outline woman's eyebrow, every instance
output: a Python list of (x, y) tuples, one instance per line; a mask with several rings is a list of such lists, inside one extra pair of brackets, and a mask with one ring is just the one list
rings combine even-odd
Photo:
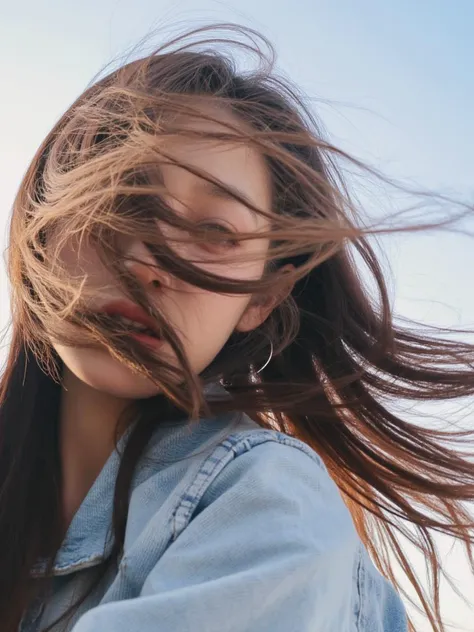
[(222, 185), (222, 187), (215, 183), (206, 180), (202, 180), (199, 185), (203, 192), (217, 199), (229, 200), (245, 206), (245, 207), (256, 221), (259, 215), (250, 207), (255, 205), (243, 192), (227, 184), (225, 189)]

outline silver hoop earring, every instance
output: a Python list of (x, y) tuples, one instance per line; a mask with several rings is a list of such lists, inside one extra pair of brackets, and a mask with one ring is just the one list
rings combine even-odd
[(270, 354), (264, 365), (257, 371), (256, 370), (256, 374), (258, 374), (260, 373), (267, 367), (271, 360), (273, 356), (274, 349), (272, 340), (270, 339), (269, 338), (270, 346)]

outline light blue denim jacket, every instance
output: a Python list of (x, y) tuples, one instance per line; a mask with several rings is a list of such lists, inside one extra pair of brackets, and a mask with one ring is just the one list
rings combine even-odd
[[(66, 628), (78, 632), (406, 632), (407, 625), (402, 602), (390, 584), (378, 573), (356, 533), (351, 517), (336, 487), (317, 454), (305, 444), (277, 431), (265, 430), (241, 414), (197, 422), (160, 425), (138, 467), (132, 486), (123, 557), (106, 575), (98, 589), (86, 600)], [(55, 620), (86, 585), (109, 549), (114, 486), (120, 456), (114, 451), (75, 516), (56, 561), (53, 596), (47, 603), (33, 604), (21, 623), (20, 632), (37, 632)]]

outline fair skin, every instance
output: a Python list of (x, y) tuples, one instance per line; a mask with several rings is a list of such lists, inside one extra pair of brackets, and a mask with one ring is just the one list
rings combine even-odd
[[(89, 349), (53, 344), (64, 364), (63, 389), (60, 418), (60, 444), (63, 474), (63, 508), (66, 525), (71, 520), (114, 447), (114, 431), (119, 416), (132, 401), (152, 396), (157, 393), (157, 385), (136, 374), (112, 357), (105, 348)], [(266, 318), (275, 305), (275, 298), (256, 301), (250, 295), (222, 295), (192, 286), (159, 270), (144, 243), (130, 237), (124, 237), (121, 244), (128, 267), (147, 293), (149, 300), (159, 306), (175, 329), (193, 370), (199, 374), (211, 363), (234, 331), (246, 332), (258, 327)], [(270, 178), (264, 159), (253, 147), (235, 143), (183, 137), (169, 142), (166, 151), (172, 158), (206, 172), (226, 185), (238, 191), (256, 207), (269, 211), (271, 207), (271, 187)], [(175, 165), (164, 164), (161, 168), (165, 187), (169, 194), (168, 202), (176, 213), (182, 213), (197, 222), (218, 224), (236, 232), (262, 231), (269, 227), (265, 219), (253, 213), (243, 204), (220, 196), (200, 178)], [(73, 274), (86, 277), (88, 290), (98, 297), (89, 307), (99, 310), (112, 301), (123, 299), (120, 288), (111, 273), (105, 268), (92, 248), (84, 243), (79, 250), (72, 243), (61, 251), (62, 264)], [(198, 244), (180, 244), (180, 255), (195, 260), (201, 258), (203, 268), (229, 278), (251, 280), (260, 278), (264, 269), (264, 254), (268, 248), (268, 241), (264, 238), (242, 242), (238, 247), (250, 256), (243, 262), (206, 261), (206, 255)], [(222, 130), (222, 124), (191, 119), (187, 124), (190, 128), (213, 132)], [(173, 362), (172, 350), (165, 345), (155, 351)], [(231, 113), (219, 111), (222, 121), (241, 124)]]

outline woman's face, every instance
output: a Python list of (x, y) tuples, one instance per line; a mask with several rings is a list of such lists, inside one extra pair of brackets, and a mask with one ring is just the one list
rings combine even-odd
[[(145, 244), (133, 238), (123, 238), (121, 245), (125, 257), (140, 260), (126, 263), (146, 292), (150, 301), (158, 306), (179, 337), (193, 370), (199, 374), (211, 363), (234, 331), (250, 331), (261, 324), (270, 310), (256, 304), (248, 295), (226, 295), (210, 292), (191, 285), (159, 270)], [(238, 192), (258, 208), (270, 211), (271, 199), (270, 177), (263, 157), (253, 147), (226, 141), (180, 138), (166, 144), (166, 152), (173, 158), (205, 172)], [(262, 231), (268, 228), (265, 220), (234, 199), (226, 197), (204, 180), (177, 166), (166, 164), (161, 166), (164, 183), (169, 195), (168, 203), (176, 212), (213, 229), (216, 225), (238, 232)], [(76, 377), (96, 389), (118, 397), (137, 399), (157, 395), (157, 387), (149, 380), (136, 374), (110, 355), (106, 348), (68, 347), (55, 343), (54, 347), (66, 366)], [(119, 311), (133, 319), (133, 313), (112, 273), (102, 264), (92, 246), (71, 243), (61, 251), (61, 258), (69, 273), (86, 276), (89, 295), (98, 297), (88, 306), (94, 310)], [(264, 271), (264, 256), (269, 242), (263, 239), (243, 241), (237, 246), (230, 241), (224, 248), (230, 259), (237, 253), (249, 254), (246, 262), (226, 261), (219, 251), (220, 262), (200, 244), (177, 244), (181, 257), (194, 261), (199, 260), (202, 268), (229, 278), (246, 280), (259, 279)], [(186, 127), (213, 132), (227, 131), (219, 123), (196, 120), (187, 121)], [(177, 362), (169, 345), (162, 343), (155, 346), (153, 352), (167, 361)], [(219, 112), (222, 122), (240, 123), (231, 113)]]

